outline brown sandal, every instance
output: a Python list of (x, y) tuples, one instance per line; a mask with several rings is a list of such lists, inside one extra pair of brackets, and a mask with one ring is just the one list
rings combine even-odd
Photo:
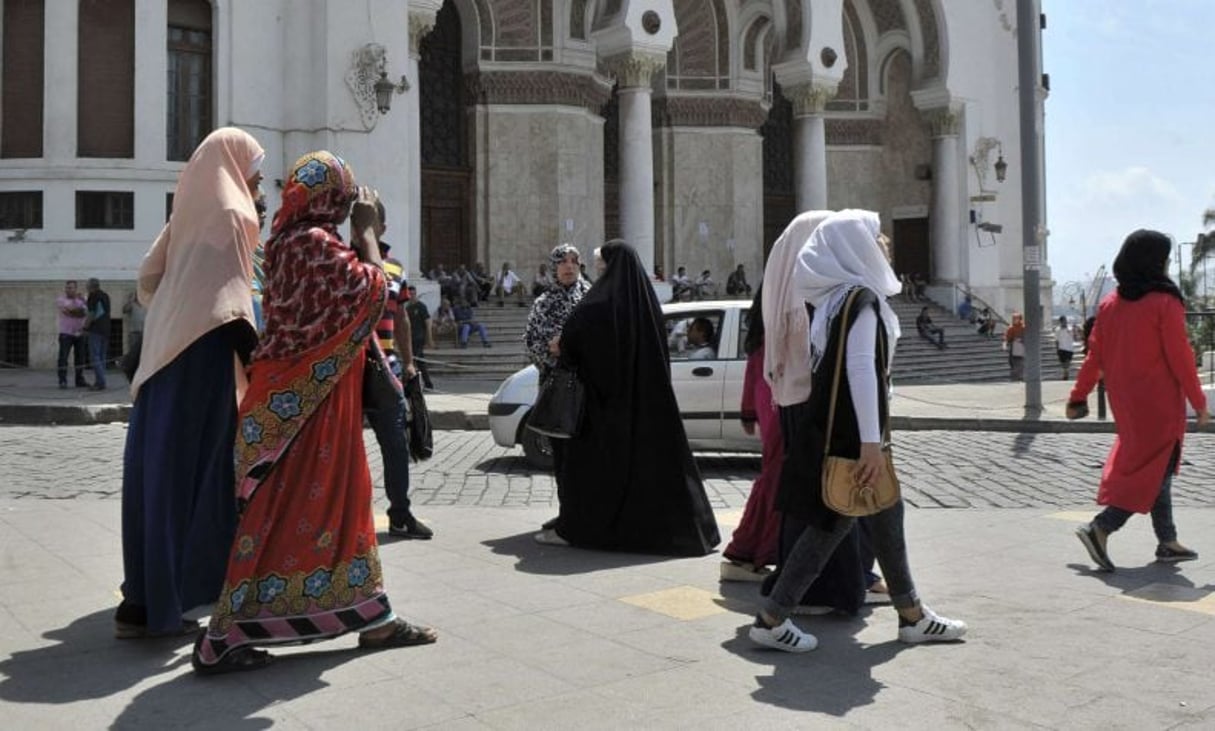
[(437, 633), (433, 628), (416, 626), (398, 618), (393, 625), (393, 632), (381, 638), (372, 638), (365, 633), (360, 635), (358, 644), (361, 649), (370, 650), (379, 650), (399, 648), (434, 643), (437, 639)]

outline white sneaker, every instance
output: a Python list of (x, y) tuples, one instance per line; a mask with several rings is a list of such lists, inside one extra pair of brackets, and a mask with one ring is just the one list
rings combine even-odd
[(749, 630), (749, 636), (752, 641), (760, 645), (774, 649), (796, 653), (802, 653), (814, 650), (818, 643), (815, 636), (799, 629), (788, 617), (783, 623), (771, 628), (753, 624)]
[(766, 576), (770, 574), (771, 570), (763, 566), (758, 567), (749, 562), (741, 563), (725, 560), (720, 564), (720, 581), (762, 582)]
[(898, 631), (898, 639), (902, 642), (911, 644), (953, 641), (962, 637), (967, 632), (967, 625), (962, 621), (939, 616), (926, 605), (921, 605), (923, 615), (921, 619), (913, 625), (901, 626)]

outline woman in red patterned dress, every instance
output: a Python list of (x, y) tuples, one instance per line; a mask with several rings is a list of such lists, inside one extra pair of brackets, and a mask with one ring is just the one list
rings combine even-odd
[[(432, 629), (413, 626), (395, 616), (383, 588), (371, 503), (372, 486), (362, 438), (362, 385), (368, 338), (384, 306), (386, 285), (371, 224), (375, 219), (375, 193), (355, 187), (352, 171), (341, 159), (325, 151), (303, 156), (292, 169), (266, 250), (265, 334), (254, 356), (250, 387), (240, 406), (236, 452), (237, 494), (242, 510), (223, 589), (208, 628), (194, 648), (193, 667), (201, 675), (262, 668), (272, 657), (254, 646), (302, 643), (360, 631), (359, 647), (379, 649), (429, 643), (437, 639)], [(337, 228), (350, 215), (354, 249), (341, 240)]]

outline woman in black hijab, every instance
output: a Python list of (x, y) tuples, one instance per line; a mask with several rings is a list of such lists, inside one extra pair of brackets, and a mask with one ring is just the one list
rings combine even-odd
[(561, 363), (575, 370), (586, 387), (586, 408), (580, 434), (568, 441), (559, 479), (564, 488), (557, 522), (535, 537), (542, 543), (668, 555), (704, 555), (720, 542), (718, 530), (685, 434), (670, 378), (667, 347), (661, 308), (635, 249), (616, 239), (599, 250), (607, 267), (567, 320), (560, 339)]

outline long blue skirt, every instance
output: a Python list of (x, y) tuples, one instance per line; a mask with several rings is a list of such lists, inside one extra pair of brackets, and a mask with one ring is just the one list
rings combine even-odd
[(122, 588), (125, 603), (145, 607), (149, 632), (164, 632), (179, 629), (184, 611), (216, 601), (222, 588), (228, 555), (236, 527), (233, 455), (237, 415), (232, 341), (228, 328), (220, 327), (203, 336), (141, 386), (131, 414), (124, 457), (122, 523), (125, 579)]

